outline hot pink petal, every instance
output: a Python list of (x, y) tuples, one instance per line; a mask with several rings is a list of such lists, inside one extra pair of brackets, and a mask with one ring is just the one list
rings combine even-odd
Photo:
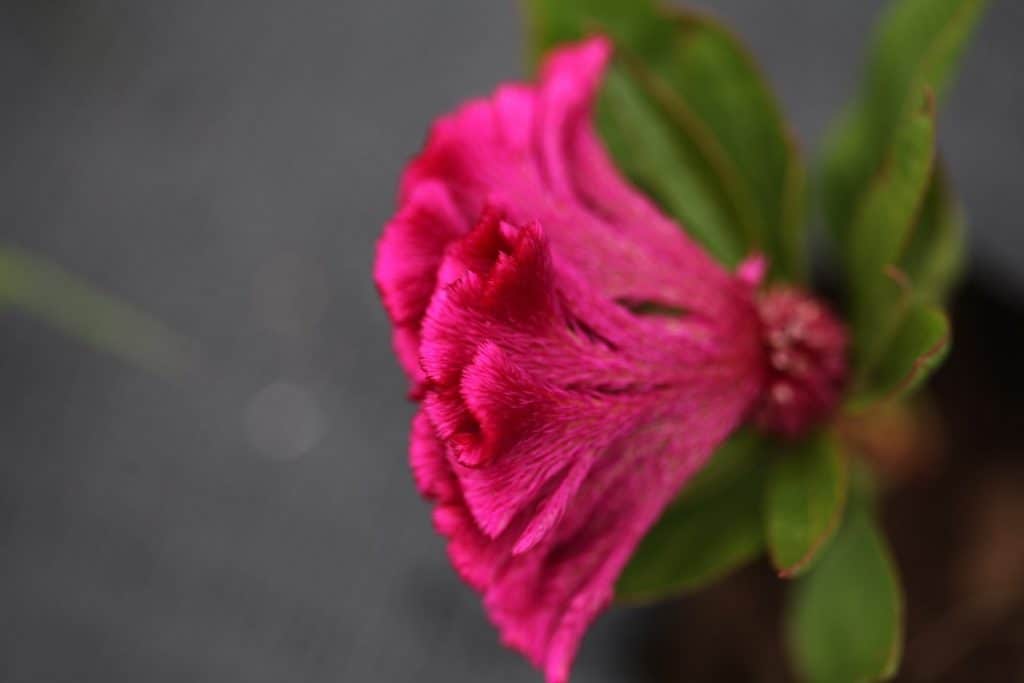
[[(763, 379), (759, 323), (747, 285), (733, 284), (734, 310), (721, 325), (703, 318), (637, 317), (593, 288), (571, 263), (557, 260), (540, 224), (517, 227), (491, 210), (461, 242), (450, 247), (442, 268), (448, 283), (436, 293), (422, 323), (421, 362), (426, 377), (424, 407), (414, 430), (413, 454), (430, 453), (429, 466), (416, 454), (413, 464), (422, 490), (438, 502), (434, 523), (448, 539), (451, 559), (465, 579), (484, 594), (486, 607), (506, 643), (522, 651), (554, 681), (562, 681), (587, 626), (611, 598), (614, 581), (639, 541), (689, 476), (741, 420), (756, 397)], [(424, 415), (435, 432), (425, 435)], [(422, 482), (425, 472), (436, 479)]]
[(436, 286), (437, 272), (447, 245), (468, 230), (469, 226), (450, 198), (447, 187), (442, 182), (425, 182), (419, 184), (410, 193), (398, 214), (387, 226), (379, 242), (375, 270), (375, 279), (386, 309), (395, 325), (395, 351), (403, 367), (415, 383), (422, 379), (418, 358), (420, 322)]
[[(374, 277), (395, 328), (395, 346), (423, 404), (413, 424), (410, 462), (418, 488), (434, 505), (434, 525), (448, 540), (449, 557), (461, 576), (484, 596), (486, 610), (506, 641), (546, 672), (549, 683), (563, 683), (587, 627), (612, 598), (613, 584), (638, 543), (681, 487), (757, 403), (771, 376), (764, 325), (753, 293), (764, 274), (764, 260), (750, 259), (735, 276), (722, 268), (618, 174), (594, 133), (590, 111), (611, 50), (607, 41), (598, 38), (552, 54), (537, 86), (508, 85), (440, 120), (402, 179), (399, 211), (380, 241)], [(805, 395), (826, 391), (810, 377)]]
[[(507, 84), (490, 99), (472, 101), (435, 124), (424, 150), (410, 165), (402, 180), (399, 215), (388, 227), (378, 249), (375, 280), (398, 332), (416, 331), (436, 282), (436, 268), (445, 246), (469, 230), (488, 207), (500, 207), (514, 223), (541, 222), (559, 256), (572, 262), (583, 277), (613, 299), (635, 303), (656, 303), (698, 314), (715, 314), (726, 306), (729, 275), (717, 266), (669, 220), (623, 180), (599, 144), (590, 121), (590, 109), (611, 48), (606, 40), (596, 38), (576, 48), (556, 53), (545, 70), (540, 87)], [(404, 350), (409, 344), (397, 344), (405, 368), (418, 380), (418, 372)]]

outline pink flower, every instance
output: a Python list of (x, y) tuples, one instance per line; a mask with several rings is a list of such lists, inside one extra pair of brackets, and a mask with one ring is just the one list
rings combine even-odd
[[(788, 434), (827, 414), (837, 400), (816, 382), (796, 381), (773, 362), (772, 329), (765, 329), (763, 309), (785, 322), (795, 303), (756, 296), (765, 263), (753, 257), (734, 275), (721, 267), (617, 173), (594, 132), (589, 113), (611, 50), (608, 41), (597, 38), (552, 54), (537, 85), (504, 85), (490, 99), (474, 100), (436, 124), (422, 153), (409, 165), (402, 182), (398, 212), (380, 240), (374, 278), (395, 328), (395, 349), (423, 405), (412, 426), (411, 465), (420, 492), (434, 503), (434, 526), (447, 538), (451, 561), (464, 579), (482, 594), (486, 609), (506, 644), (521, 651), (555, 683), (565, 682), (585, 629), (612, 599), (614, 583), (640, 540), (689, 478), (732, 431), (753, 413), (767, 430)], [(820, 352), (787, 346), (803, 372), (836, 349)], [(773, 402), (769, 388), (783, 383), (790, 393)], [(846, 338), (838, 326), (840, 359)]]

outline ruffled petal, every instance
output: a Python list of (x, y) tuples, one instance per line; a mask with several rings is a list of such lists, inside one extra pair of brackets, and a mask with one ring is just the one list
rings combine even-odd
[[(730, 296), (731, 276), (716, 265), (685, 233), (621, 178), (593, 131), (589, 115), (611, 50), (608, 41), (598, 38), (555, 54), (545, 69), (539, 86), (509, 85), (501, 87), (491, 98), (472, 101), (436, 123), (421, 154), (407, 168), (400, 188), (400, 213), (385, 232), (378, 250), (377, 282), (395, 326), (416, 330), (437, 283), (436, 270), (446, 246), (464, 234), (488, 208), (501, 210), (513, 222), (524, 224), (537, 221), (543, 224), (558, 256), (572, 263), (581, 276), (612, 299), (628, 303), (653, 303), (698, 314), (714, 315)], [(404, 367), (418, 377), (416, 364), (400, 349)]]
[(414, 382), (422, 381), (418, 358), (420, 323), (436, 287), (438, 270), (448, 244), (466, 232), (470, 226), (454, 204), (444, 183), (431, 181), (418, 184), (394, 219), (387, 225), (379, 242), (374, 270), (374, 279), (385, 307), (395, 327), (394, 347), (401, 364)]
[(450, 502), (461, 498), (458, 482), (446, 458), (444, 445), (438, 438), (432, 424), (424, 412), (419, 412), (412, 421), (410, 441), (410, 465), (416, 485), (421, 495), (430, 500), (443, 503)]
[(484, 595), (485, 608), (506, 642), (524, 653), (554, 683), (564, 682), (585, 630), (612, 597), (614, 582), (637, 544), (684, 483), (750, 411), (766, 379), (766, 361), (753, 291), (760, 278), (756, 263), (735, 276), (722, 268), (620, 176), (599, 142), (589, 118), (611, 45), (600, 37), (552, 55), (537, 86), (508, 85), (440, 120), (402, 179), (399, 213), (381, 239), (375, 275), (395, 330), (395, 345), (423, 403), (413, 425), (410, 462), (419, 491), (434, 503), (434, 527), (447, 538), (451, 561), (464, 580)]
[(484, 594), (487, 610), (508, 644), (522, 651), (554, 681), (563, 680), (586, 627), (610, 599), (615, 579), (642, 536), (687, 479), (746, 414), (758, 393), (763, 372), (757, 317), (751, 298), (737, 300), (721, 327), (705, 319), (637, 317), (589, 286), (572, 263), (556, 259), (542, 225), (515, 226), (498, 213), (489, 210), (473, 230), (449, 248), (442, 270), (446, 284), (436, 292), (422, 325), (421, 361), (425, 375), (423, 411), (413, 432), (425, 432), (424, 415), (436, 433), (429, 467), (421, 455), (413, 456), (420, 488), (436, 500), (435, 525), (449, 540), (449, 552), (462, 577)]

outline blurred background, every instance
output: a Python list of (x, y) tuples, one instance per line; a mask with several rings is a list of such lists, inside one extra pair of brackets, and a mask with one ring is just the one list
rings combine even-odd
[[(388, 325), (370, 280), (374, 242), (393, 208), (397, 176), (436, 115), (525, 71), (516, 3), (473, 0), (114, 1), (6, 0), (0, 17), (0, 241), (33, 251), (162, 321), (198, 348), (199, 370), (171, 382), (65, 336), (17, 311), (0, 309), (0, 676), (7, 683), (374, 681), (539, 681), (519, 657), (501, 649), (474, 595), (455, 578), (406, 470), (406, 383), (391, 355)], [(1024, 401), (1024, 202), (1019, 165), (1024, 154), (1023, 4), (993, 3), (942, 119), (941, 143), (971, 219), (971, 274), (957, 304), (958, 346), (936, 383), (939, 437), (890, 498), (886, 519), (909, 593), (907, 680), (1024, 681), (1024, 620), (1016, 587), (1024, 586), (1024, 445), (1019, 428)], [(658, 608), (612, 611), (587, 636), (574, 681), (786, 681), (778, 637), (778, 587), (765, 566), (754, 566), (707, 593)], [(865, 39), (882, 1), (712, 0), (696, 3), (727, 19), (758, 55), (808, 149), (854, 89)]]

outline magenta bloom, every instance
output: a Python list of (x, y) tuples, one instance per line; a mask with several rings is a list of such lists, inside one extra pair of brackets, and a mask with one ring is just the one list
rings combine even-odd
[[(793, 434), (829, 412), (840, 394), (845, 334), (827, 311), (797, 293), (795, 301), (756, 294), (765, 264), (753, 257), (735, 274), (727, 272), (618, 174), (596, 136), (589, 113), (611, 49), (600, 37), (551, 55), (536, 86), (504, 85), (489, 99), (472, 101), (436, 124), (422, 153), (409, 165), (402, 182), (398, 211), (380, 241), (374, 277), (395, 329), (395, 348), (422, 405), (412, 427), (411, 464), (420, 492), (434, 503), (434, 526), (447, 538), (451, 561), (464, 579), (482, 594), (486, 609), (506, 644), (523, 652), (554, 683), (563, 683), (586, 628), (613, 597), (613, 585), (635, 548), (663, 510), (721, 442), (748, 417), (774, 433)], [(836, 372), (822, 379), (819, 365)]]

